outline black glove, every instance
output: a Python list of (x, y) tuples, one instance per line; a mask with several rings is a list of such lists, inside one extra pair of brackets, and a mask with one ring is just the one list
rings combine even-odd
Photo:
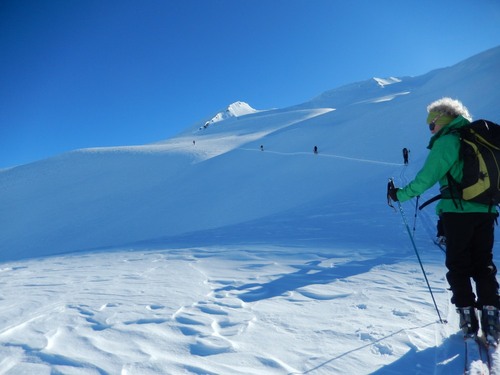
[(388, 190), (388, 195), (394, 202), (398, 201), (397, 192), (399, 189), (394, 187), (390, 187)]

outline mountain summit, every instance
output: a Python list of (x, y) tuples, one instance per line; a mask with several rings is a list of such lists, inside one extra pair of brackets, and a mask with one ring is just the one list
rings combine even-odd
[(199, 129), (207, 129), (211, 125), (229, 118), (235, 118), (246, 115), (258, 112), (257, 110), (253, 109), (250, 105), (242, 101), (238, 101), (231, 104), (224, 110), (219, 112), (208, 121), (205, 122), (204, 126)]

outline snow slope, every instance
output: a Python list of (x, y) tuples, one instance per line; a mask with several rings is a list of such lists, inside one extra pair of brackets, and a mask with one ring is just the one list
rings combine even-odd
[[(35, 163), (0, 171), (0, 283), (0, 374), (461, 374), (463, 350), (454, 312), (449, 303), (442, 253), (429, 241), (434, 234), (432, 207), (419, 214), (415, 234), (440, 311), (450, 324), (440, 325), (400, 215), (387, 207), (385, 196), (387, 177), (394, 176), (398, 186), (410, 181), (424, 160), (429, 135), (425, 125), (426, 104), (444, 95), (461, 98), (475, 117), (485, 117), (499, 122), (500, 47), (420, 77), (376, 78), (329, 91), (309, 101), (289, 108), (257, 111), (244, 102), (228, 107), (232, 114), (203, 127), (213, 116), (173, 138), (150, 145), (77, 150)], [(408, 221), (413, 226), (415, 201), (404, 205)], [(410, 166), (402, 166), (402, 147), (410, 148)]]

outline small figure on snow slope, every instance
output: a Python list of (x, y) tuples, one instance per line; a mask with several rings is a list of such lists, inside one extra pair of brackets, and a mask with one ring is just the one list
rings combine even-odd
[(406, 147), (402, 150), (404, 162), (405, 165), (408, 165), (409, 161), (409, 151)]

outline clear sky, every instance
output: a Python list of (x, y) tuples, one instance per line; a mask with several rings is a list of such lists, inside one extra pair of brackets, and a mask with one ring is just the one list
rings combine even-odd
[(500, 0), (149, 0), (0, 0), (0, 168), (27, 163), (78, 148), (152, 143), (168, 138), (241, 99), (257, 109), (281, 108), (304, 102), (327, 90), (373, 77), (414, 76), (457, 63), (464, 59), (500, 44)]

